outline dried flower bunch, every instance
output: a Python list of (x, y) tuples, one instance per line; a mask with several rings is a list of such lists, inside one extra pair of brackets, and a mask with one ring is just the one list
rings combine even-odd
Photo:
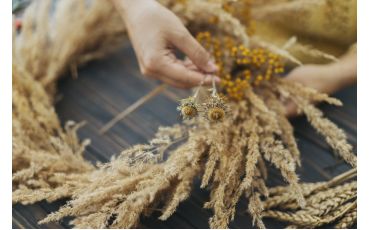
[[(210, 93), (201, 87), (195, 95), (181, 102), (179, 109), (184, 118), (194, 118), (184, 124), (161, 128), (153, 140), (146, 145), (138, 145), (124, 151), (116, 158), (107, 163), (94, 166), (83, 159), (81, 154), (87, 142), (80, 143), (75, 132), (78, 126), (69, 125), (63, 130), (53, 108), (53, 89), (62, 72), (86, 61), (100, 56), (123, 40), (124, 29), (118, 15), (107, 1), (95, 1), (87, 7), (83, 1), (63, 0), (56, 6), (54, 32), (50, 31), (49, 20), (50, 1), (37, 1), (27, 10), (25, 23), (20, 34), (15, 38), (13, 76), (13, 202), (32, 203), (45, 199), (51, 201), (63, 197), (73, 198), (63, 207), (40, 222), (55, 221), (67, 216), (74, 216), (73, 225), (79, 228), (129, 228), (137, 226), (141, 215), (148, 215), (159, 208), (162, 213), (160, 219), (165, 220), (174, 213), (178, 205), (190, 195), (194, 178), (201, 177), (201, 187), (211, 190), (209, 201), (203, 206), (212, 210), (214, 214), (209, 222), (211, 228), (226, 228), (235, 215), (235, 207), (242, 195), (249, 199), (248, 209), (257, 227), (264, 228), (262, 218), (268, 215), (271, 207), (265, 204), (276, 195), (283, 196), (289, 189), (289, 206), (299, 211), (310, 210), (311, 205), (321, 204), (325, 201), (311, 202), (310, 194), (306, 194), (305, 185), (300, 185), (295, 170), (300, 164), (300, 158), (292, 127), (285, 115), (281, 99), (294, 101), (312, 125), (327, 141), (337, 154), (352, 166), (356, 168), (356, 157), (346, 139), (345, 133), (329, 120), (314, 106), (318, 101), (340, 106), (340, 101), (296, 83), (286, 81), (279, 76), (284, 70), (283, 60), (296, 61), (286, 50), (274, 47), (248, 35), (244, 23), (235, 16), (239, 11), (223, 7), (219, 1), (161, 1), (181, 17), (193, 31), (199, 31), (202, 26), (209, 25), (209, 31), (198, 34), (198, 39), (213, 55), (220, 68), (221, 85), (218, 90), (214, 84)], [(267, 165), (272, 165), (278, 169), (289, 186), (276, 193), (266, 187)], [(346, 212), (342, 219), (348, 222), (354, 217), (352, 206), (350, 212)], [(322, 218), (332, 210), (322, 213), (315, 213), (314, 218)], [(169, 152), (168, 147), (174, 143), (181, 144)], [(218, 20), (213, 24), (209, 21), (212, 16)], [(73, 29), (69, 26), (71, 21), (75, 21)], [(168, 155), (167, 160), (162, 160), (163, 155)], [(110, 26), (96, 26), (102, 23)], [(291, 220), (293, 224), (302, 225)], [(203, 99), (200, 94), (207, 95)], [(343, 204), (353, 200), (345, 200)]]
[(221, 77), (221, 87), (228, 98), (236, 100), (241, 100), (245, 98), (245, 93), (248, 88), (252, 86), (258, 86), (264, 81), (269, 81), (272, 77), (284, 72), (283, 63), (279, 55), (273, 53), (263, 48), (256, 48), (250, 49), (243, 45), (238, 43), (231, 36), (221, 37), (211, 36), (211, 32), (202, 32), (197, 34), (197, 40), (208, 50), (213, 54), (216, 63), (219, 68), (217, 75)]
[[(300, 208), (305, 207), (306, 201), (295, 170), (300, 163), (298, 149), (293, 134), (293, 129), (285, 116), (283, 106), (279, 98), (284, 97), (294, 99), (308, 117), (315, 128), (326, 136), (329, 143), (336, 143), (333, 147), (351, 165), (356, 166), (356, 158), (349, 146), (342, 137), (343, 132), (330, 121), (322, 117), (322, 114), (312, 103), (323, 101), (340, 106), (339, 101), (326, 95), (274, 76), (269, 79), (246, 89), (242, 99), (230, 101), (231, 115), (222, 121), (215, 123), (206, 122), (202, 119), (195, 119), (192, 123), (181, 135), (188, 139), (169, 154), (169, 159), (159, 164), (128, 164), (126, 158), (115, 159), (94, 173), (89, 186), (85, 187), (83, 192), (75, 194), (73, 199), (62, 209), (46, 218), (42, 222), (58, 220), (65, 216), (75, 216), (74, 225), (79, 228), (116, 227), (128, 228), (136, 226), (141, 215), (151, 213), (154, 207), (163, 211), (160, 219), (165, 220), (174, 212), (179, 203), (189, 196), (193, 180), (198, 176), (202, 176), (201, 187), (211, 189), (210, 199), (204, 206), (213, 210), (214, 215), (210, 220), (210, 228), (226, 228), (235, 215), (235, 206), (243, 194), (249, 199), (248, 209), (258, 227), (265, 228), (262, 220), (264, 207), (261, 199), (269, 197), (269, 192), (265, 184), (266, 176), (266, 164), (274, 165), (288, 183), (291, 194)], [(194, 98), (187, 98), (180, 107), (181, 112), (187, 116), (198, 114), (199, 109)], [(255, 55), (262, 55), (259, 50)], [(234, 77), (229, 80), (238, 81)], [(260, 68), (266, 68), (264, 64)], [(279, 71), (273, 72), (279, 75)]]
[(196, 117), (201, 113), (202, 117), (211, 122), (218, 122), (223, 121), (225, 117), (229, 112), (229, 108), (226, 103), (226, 98), (222, 95), (218, 94), (214, 78), (212, 84), (211, 94), (202, 99), (202, 98), (198, 96), (201, 89), (201, 86), (198, 87), (194, 95), (190, 97), (181, 100), (180, 104), (177, 109), (181, 112), (182, 117), (185, 119), (191, 119)]

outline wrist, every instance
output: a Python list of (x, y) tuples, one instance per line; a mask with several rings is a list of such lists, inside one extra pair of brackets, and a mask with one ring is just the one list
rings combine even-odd
[(347, 86), (355, 82), (356, 81), (357, 73), (357, 64), (356, 59), (341, 59), (341, 60), (335, 63), (333, 63), (327, 66), (327, 70), (329, 74), (333, 79), (333, 84), (335, 83), (340, 88), (346, 87)]

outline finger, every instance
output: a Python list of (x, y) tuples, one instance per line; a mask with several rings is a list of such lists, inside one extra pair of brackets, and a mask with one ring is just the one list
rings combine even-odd
[(171, 79), (167, 77), (164, 77), (160, 79), (160, 80), (169, 85), (176, 88), (184, 89), (188, 89), (189, 87), (189, 86), (178, 82)]
[(178, 81), (176, 81), (169, 77), (164, 75), (164, 74), (159, 71), (150, 71), (152, 72), (148, 72), (145, 76), (151, 79), (156, 79), (162, 81), (162, 82), (174, 87), (179, 88), (189, 88), (188, 86)]
[(162, 65), (162, 67), (158, 73), (159, 74), (178, 83), (179, 84), (183, 85), (188, 88), (193, 87), (199, 85), (203, 81), (207, 80), (208, 81), (204, 83), (209, 83), (209, 81), (204, 74), (198, 71), (192, 70), (185, 67), (182, 62), (177, 62), (173, 60), (166, 58), (165, 62), (166, 63)]
[(183, 65), (187, 68), (191, 70), (198, 71), (200, 71), (199, 68), (195, 65), (194, 64), (190, 59), (186, 58), (186, 59), (182, 61)]
[(173, 45), (183, 52), (198, 68), (206, 72), (212, 73), (217, 71), (217, 67), (211, 59), (211, 57), (209, 54), (197, 41), (187, 30), (186, 30), (181, 33), (177, 34), (175, 34), (172, 40)]
[[(216, 83), (220, 83), (220, 78), (214, 75), (209, 74), (205, 74), (205, 76), (203, 84), (207, 85), (211, 84), (213, 79), (214, 79)], [(200, 72), (199, 68), (196, 67), (190, 59), (186, 58), (185, 60), (181, 61), (184, 66), (190, 70), (196, 71)]]
[[(160, 76), (159, 73), (157, 77), (152, 75), (151, 78), (155, 78), (160, 80), (169, 85), (177, 88), (186, 89), (193, 87), (195, 86), (191, 84), (189, 84), (186, 82), (180, 82), (176, 80), (173, 79), (172, 76), (168, 76), (161, 74)], [(214, 78), (216, 83), (219, 83), (220, 81), (218, 77), (213, 75), (207, 75), (202, 82), (197, 85), (203, 85), (208, 86), (212, 85), (212, 78)]]

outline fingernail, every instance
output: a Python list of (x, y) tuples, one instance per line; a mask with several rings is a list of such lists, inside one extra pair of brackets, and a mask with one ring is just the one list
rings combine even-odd
[(216, 72), (218, 70), (218, 66), (212, 61), (210, 61), (207, 63), (206, 70), (208, 72)]

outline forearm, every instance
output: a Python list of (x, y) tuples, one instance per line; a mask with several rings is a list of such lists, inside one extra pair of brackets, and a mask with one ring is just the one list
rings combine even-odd
[(357, 57), (356, 53), (350, 53), (341, 58), (338, 62), (328, 65), (328, 71), (330, 71), (329, 77), (330, 76), (333, 80), (333, 84), (336, 84), (336, 88), (342, 88), (352, 84), (356, 82), (357, 76)]

